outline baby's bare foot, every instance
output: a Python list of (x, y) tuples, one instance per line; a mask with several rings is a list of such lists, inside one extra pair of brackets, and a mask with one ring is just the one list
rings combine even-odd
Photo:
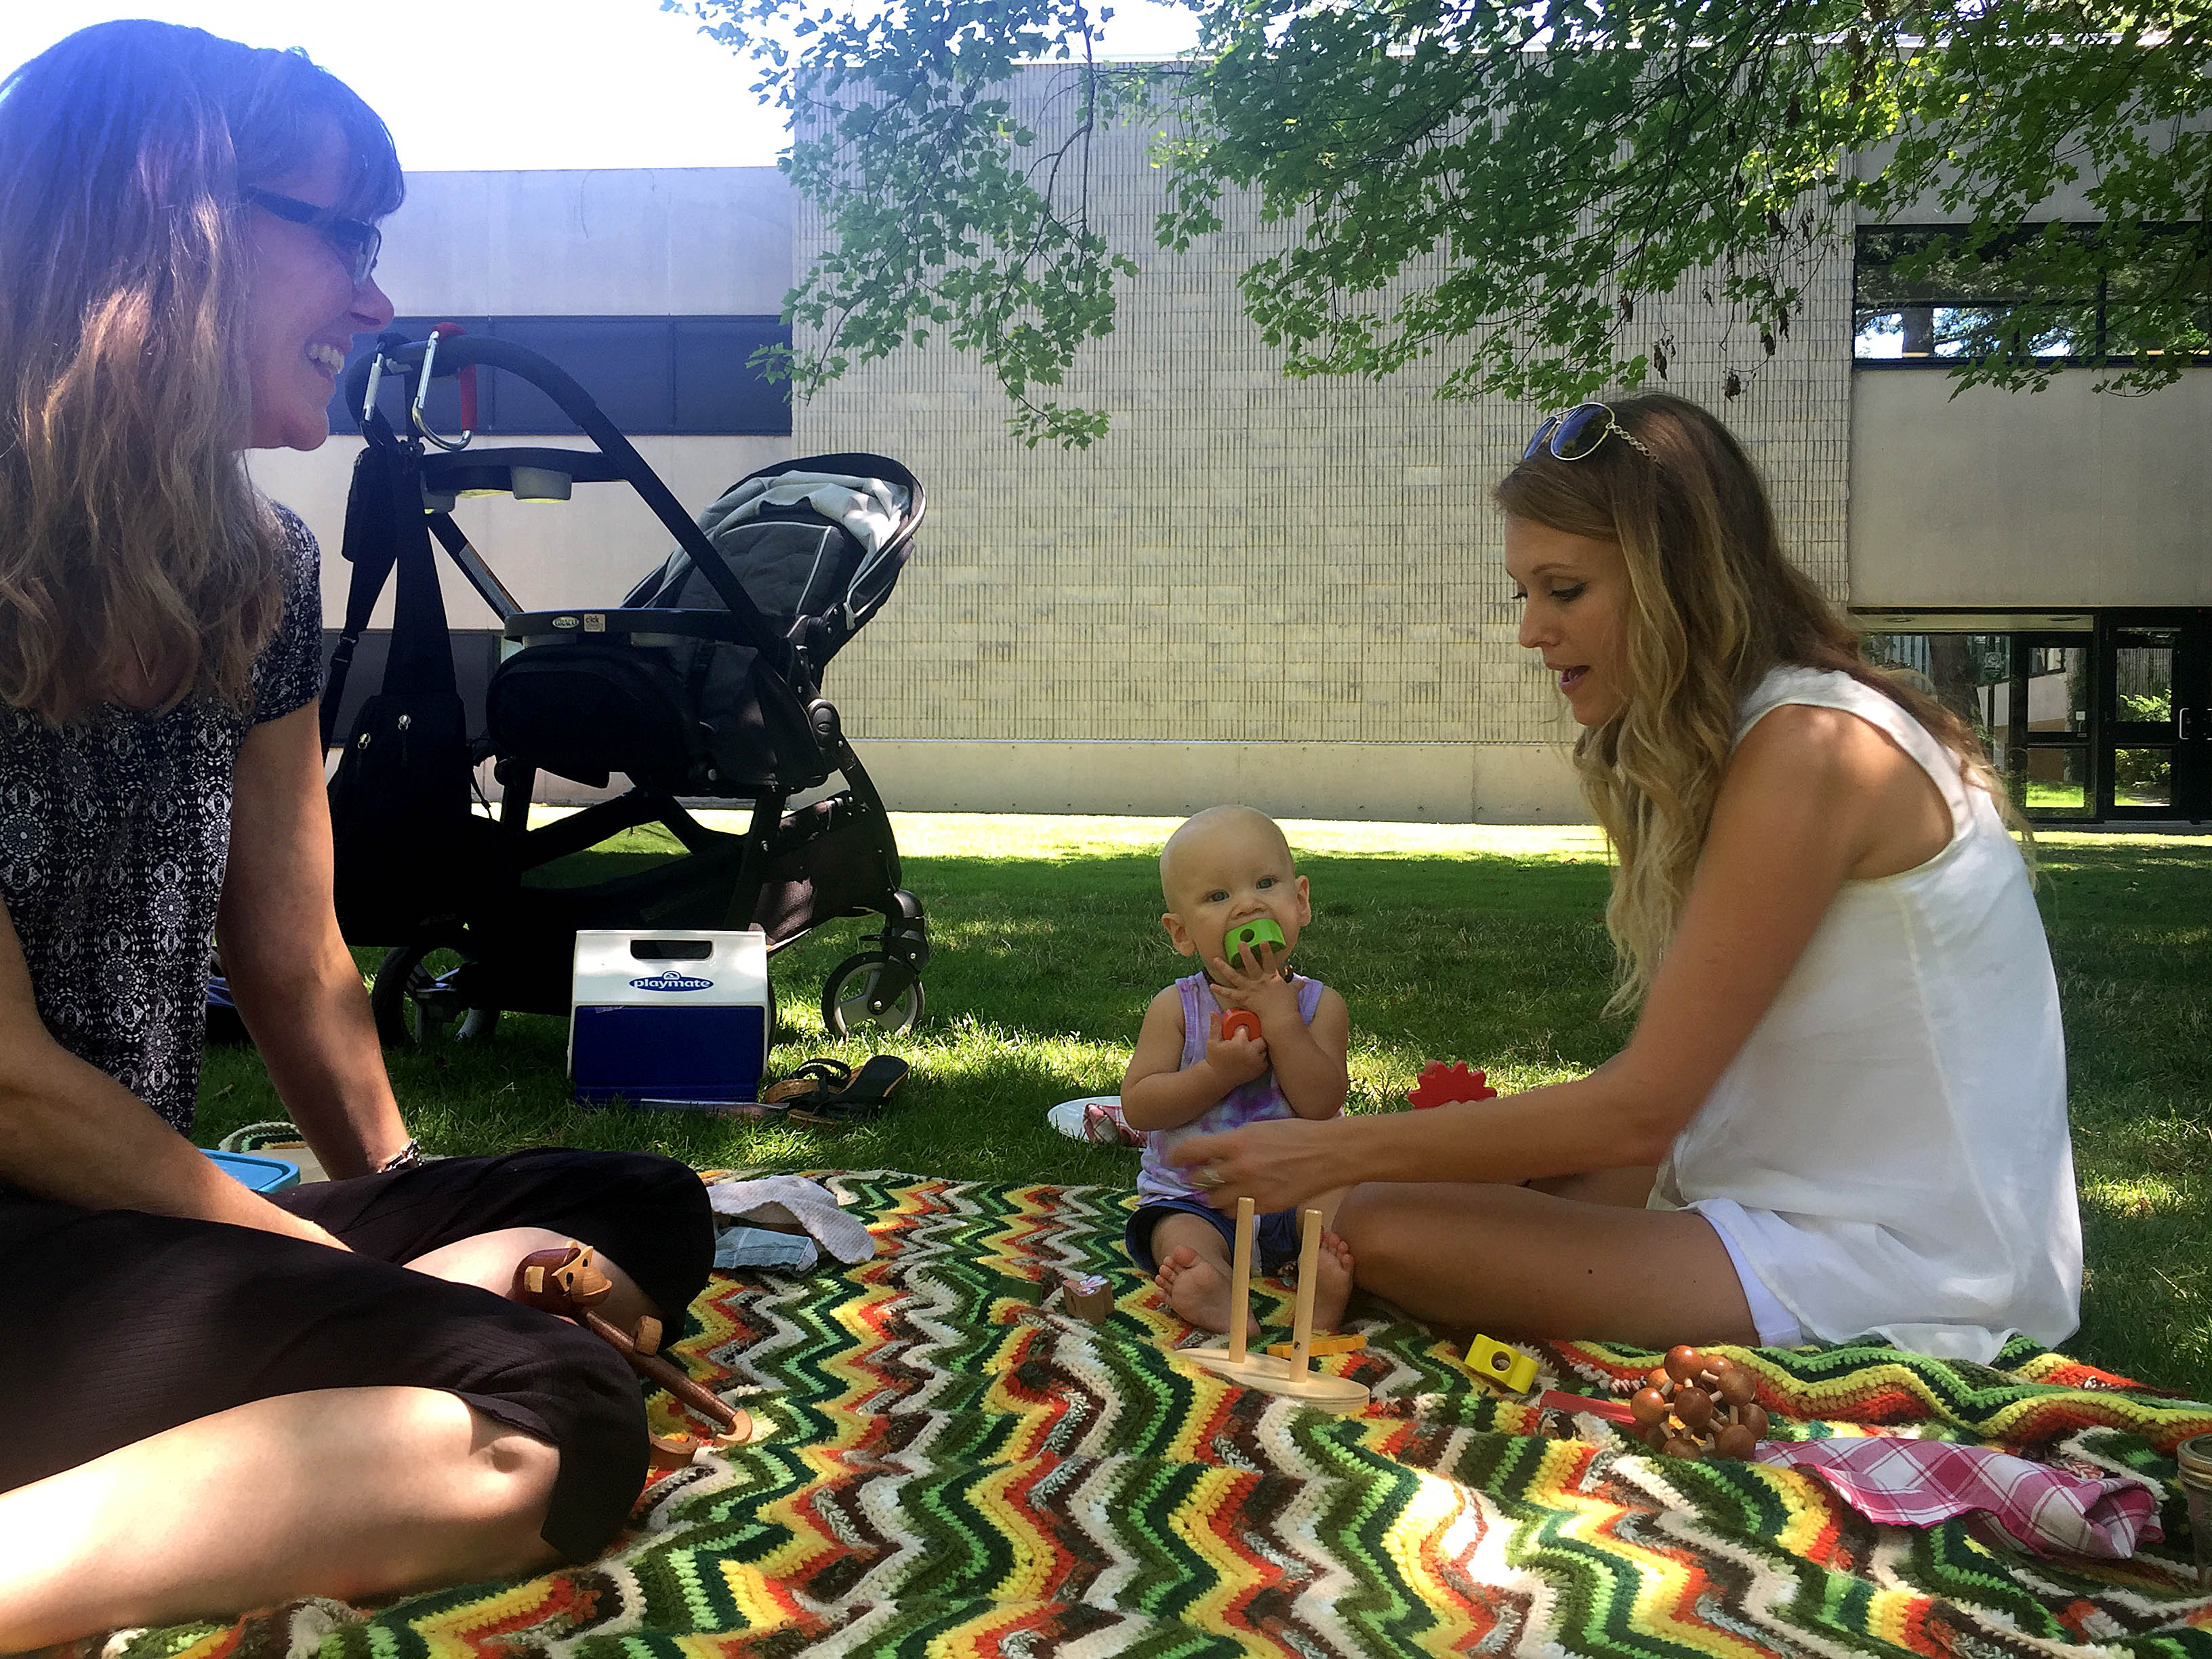
[(1313, 1328), (1316, 1333), (1334, 1332), (1342, 1322), (1352, 1287), (1353, 1259), (1347, 1243), (1334, 1232), (1324, 1231), (1321, 1236), (1321, 1248), (1316, 1264), (1313, 1310)]
[(1232, 1304), (1229, 1276), (1218, 1265), (1201, 1258), (1187, 1245), (1175, 1249), (1161, 1261), (1155, 1281), (1176, 1312), (1194, 1327), (1220, 1333), (1228, 1328)]

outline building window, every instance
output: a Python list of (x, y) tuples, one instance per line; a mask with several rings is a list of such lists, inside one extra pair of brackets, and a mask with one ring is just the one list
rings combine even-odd
[[(397, 318), (392, 327), (416, 340), (440, 321), (457, 322), (467, 331), (514, 342), (550, 358), (576, 380), (625, 435), (789, 435), (793, 427), (787, 383), (769, 380), (750, 361), (761, 347), (789, 343), (790, 331), (779, 318), (768, 316), (693, 316), (430, 317)], [(570, 434), (579, 430), (535, 387), (511, 374), (487, 371), (479, 375), (476, 431), (487, 435)], [(455, 382), (434, 381), (425, 415), (435, 429), (451, 433), (459, 423)], [(331, 428), (343, 433), (357, 429), (356, 411), (343, 409), (341, 397), (331, 404)], [(374, 341), (358, 341), (355, 356), (365, 356)]]
[(2053, 821), (2212, 818), (2212, 611), (2055, 614), (1878, 613), (1861, 616), (1867, 660), (1903, 672), (1972, 725), (2017, 804), (2033, 819)]
[[(2129, 307), (2142, 299), (2171, 293), (2177, 280), (2189, 284), (2184, 292), (2203, 294), (2203, 253), (2197, 226), (2179, 226), (2151, 231), (2124, 274), (2108, 276), (2075, 288), (2026, 289), (1954, 249), (1967, 226), (1866, 227), (1856, 233), (1854, 268), (1854, 358), (1865, 364), (1926, 368), (1990, 357), (2028, 357), (2073, 362), (2125, 362)], [(2212, 361), (2212, 306), (2199, 313), (2191, 337), (2172, 343), (2191, 351), (2195, 362)], [(1985, 246), (1989, 258), (1998, 258), (2049, 228), (2030, 225)], [(2064, 226), (2066, 234), (2087, 240), (2100, 234), (2101, 226)]]

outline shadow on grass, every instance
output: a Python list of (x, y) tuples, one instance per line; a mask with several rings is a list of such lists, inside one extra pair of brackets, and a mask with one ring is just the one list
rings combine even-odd
[[(823, 978), (859, 943), (861, 924), (837, 922), (775, 958), (782, 1025), (771, 1066), (780, 1071), (825, 1053), (856, 1063), (876, 1046), (910, 1060), (912, 1078), (878, 1123), (838, 1132), (677, 1114), (580, 1109), (568, 1097), (563, 1021), (507, 1016), (489, 1044), (389, 1057), (394, 1084), (416, 1131), (438, 1152), (459, 1153), (533, 1144), (647, 1147), (707, 1167), (888, 1167), (963, 1179), (1133, 1183), (1136, 1154), (1064, 1139), (1043, 1122), (1054, 1102), (1116, 1089), (1146, 1002), (1190, 965), (1166, 943), (1154, 858), (911, 859), (907, 878), (930, 910), (936, 953), (926, 975), (929, 1018), (915, 1032), (878, 1042), (829, 1043), (816, 1006)], [(2046, 842), (2040, 896), (2061, 979), (2069, 1048), (2071, 1102), (2091, 1277), (2075, 1352), (2200, 1398), (2212, 1394), (2212, 1132), (2205, 1060), (2212, 1043), (2212, 843), (2125, 844), (2075, 836)], [(1589, 861), (1492, 856), (1330, 857), (1304, 860), (1317, 913), (1297, 951), (1302, 967), (1343, 992), (1352, 1012), (1353, 1109), (1391, 1109), (1427, 1060), (1468, 1060), (1511, 1091), (1582, 1073), (1618, 1050), (1628, 1027), (1601, 1018), (1611, 963), (1601, 922), (1607, 872)], [(241, 1123), (283, 1115), (253, 1054), (216, 1052), (203, 1085), (202, 1142)]]

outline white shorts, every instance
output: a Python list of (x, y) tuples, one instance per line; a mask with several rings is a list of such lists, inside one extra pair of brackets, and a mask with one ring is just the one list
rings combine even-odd
[[(1711, 1216), (1706, 1216), (1727, 1251), (1741, 1285), (1761, 1347), (1795, 1347), (1807, 1340), (1796, 1319), (1748, 1266), (1741, 1250), (1728, 1230), (1712, 1222)], [(1693, 1204), (1688, 1207), (1703, 1212), (1701, 1204)]]
[[(1698, 1200), (1685, 1206), (1668, 1202), (1656, 1188), (1647, 1201), (1647, 1207), (1670, 1210), (1685, 1208), (1699, 1212), (1722, 1241), (1738, 1278), (1751, 1315), (1759, 1346), (1795, 1347), (1808, 1340), (1796, 1319), (1750, 1267), (1744, 1255), (1729, 1230), (1705, 1211), (1709, 1200)], [(1728, 1200), (1718, 1201), (1729, 1209), (1739, 1207)]]

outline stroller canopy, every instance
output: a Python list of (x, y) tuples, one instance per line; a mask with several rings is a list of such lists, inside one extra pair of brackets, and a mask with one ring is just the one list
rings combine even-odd
[[(835, 769), (836, 713), (820, 700), (820, 672), (890, 597), (926, 505), (912, 474), (885, 457), (846, 453), (782, 463), (742, 478), (698, 516), (706, 546), (682, 546), (609, 611), (518, 614), (507, 626), (517, 649), (494, 674), (486, 704), (489, 733), (500, 750), (563, 776), (598, 785), (617, 771), (680, 796), (742, 797), (815, 787)], [(789, 647), (788, 661), (779, 664), (734, 628), (714, 576), (734, 577), (759, 619)]]
[[(909, 475), (878, 457), (848, 455), (816, 458), (756, 472), (738, 482), (698, 515), (699, 527), (737, 574), (757, 607), (803, 650), (817, 673), (886, 600), (911, 548), (915, 490)], [(625, 607), (714, 608), (721, 603), (690, 552), (680, 547), (623, 599)], [(874, 464), (865, 471), (827, 470), (835, 462)]]

